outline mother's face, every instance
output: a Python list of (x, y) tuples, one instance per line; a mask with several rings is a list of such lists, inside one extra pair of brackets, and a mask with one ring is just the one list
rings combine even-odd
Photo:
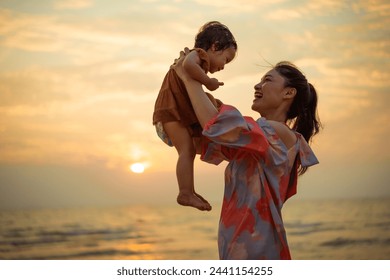
[(278, 73), (275, 69), (269, 71), (262, 77), (260, 82), (254, 86), (255, 92), (254, 94), (255, 98), (253, 101), (252, 108), (254, 111), (258, 112), (263, 115), (270, 113), (278, 108), (283, 100), (283, 97), (286, 91), (285, 82), (285, 78)]

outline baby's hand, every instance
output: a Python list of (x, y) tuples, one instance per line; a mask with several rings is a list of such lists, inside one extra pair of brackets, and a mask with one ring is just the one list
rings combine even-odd
[(208, 90), (213, 91), (219, 88), (219, 86), (225, 85), (224, 84), (223, 82), (219, 82), (216, 78), (210, 78), (208, 83), (204, 85), (206, 86)]

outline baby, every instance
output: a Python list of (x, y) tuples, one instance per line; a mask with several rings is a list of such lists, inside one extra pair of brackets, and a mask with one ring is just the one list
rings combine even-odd
[[(158, 96), (155, 105), (153, 116), (153, 122), (160, 138), (167, 144), (175, 147), (178, 153), (178, 159), (176, 169), (176, 173), (179, 189), (179, 193), (177, 197), (177, 202), (181, 205), (194, 207), (200, 210), (211, 211), (211, 205), (200, 195), (195, 192), (194, 185), (194, 160), (199, 146), (202, 129), (197, 119), (187, 92), (183, 83), (177, 75), (174, 69), (170, 69), (164, 79)], [(186, 57), (182, 64), (184, 68), (192, 78), (198, 81), (211, 91), (218, 89), (223, 83), (214, 78), (210, 78), (207, 74), (208, 72), (212, 73), (223, 70), (225, 65), (234, 59), (237, 51), (237, 44), (234, 37), (228, 28), (216, 20), (203, 25), (196, 36), (194, 48)], [(211, 94), (207, 95), (217, 109), (222, 103), (214, 98)]]

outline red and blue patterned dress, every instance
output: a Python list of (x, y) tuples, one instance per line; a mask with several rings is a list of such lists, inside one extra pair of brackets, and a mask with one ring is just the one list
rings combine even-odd
[[(288, 149), (265, 118), (260, 118), (256, 121), (250, 117), (243, 117), (237, 109), (228, 105), (222, 105), (217, 115), (204, 127), (203, 135), (210, 139), (203, 144), (201, 159), (209, 163), (218, 164), (225, 160), (229, 162), (225, 172), (225, 185), (224, 196), (219, 225), (218, 240), (219, 253), (220, 259), (291, 259), (281, 212), (282, 206), (287, 199), (296, 193), (297, 185), (297, 169), (299, 165), (306, 167), (319, 163), (310, 147), (301, 134), (296, 133), (297, 139), (295, 145)], [(240, 136), (234, 141), (226, 141), (224, 136), (227, 132), (241, 128)]]

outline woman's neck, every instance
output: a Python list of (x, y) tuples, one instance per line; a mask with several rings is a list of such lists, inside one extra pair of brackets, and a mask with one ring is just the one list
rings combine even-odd
[(261, 113), (261, 116), (268, 120), (271, 120), (283, 123), (286, 123), (287, 117), (287, 115), (285, 111), (280, 111), (276, 110), (276, 111), (269, 112), (265, 112)]

